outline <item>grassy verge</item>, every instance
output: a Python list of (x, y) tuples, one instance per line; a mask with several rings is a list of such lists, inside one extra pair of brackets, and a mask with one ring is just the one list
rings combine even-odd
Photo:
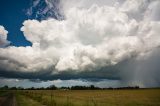
[(3, 96), (5, 96), (9, 94), (9, 92), (7, 91), (2, 90), (4, 91), (0, 91), (0, 97)]
[(42, 104), (32, 99), (20, 94), (16, 94), (17, 105), (20, 106), (44, 106)]

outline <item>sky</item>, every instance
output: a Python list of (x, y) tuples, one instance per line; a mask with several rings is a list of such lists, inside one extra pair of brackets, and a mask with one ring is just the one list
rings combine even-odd
[(0, 86), (9, 85), (7, 86), (38, 87), (45, 87), (53, 84), (57, 86), (64, 86), (83, 85), (88, 86), (92, 84), (99, 87), (114, 87), (129, 86), (152, 87), (160, 87), (160, 64), (160, 35), (160, 1), (158, 0), (79, 0), (79, 2), (76, 0), (16, 0), (12, 1), (8, 0), (1, 0), (0, 3), (0, 76)]
[(32, 44), (26, 40), (23, 34), (20, 30), (21, 27), (24, 20), (28, 19), (27, 15), (25, 15), (25, 11), (24, 10), (30, 6), (30, 4), (29, 0), (18, 0), (14, 1), (6, 0), (1, 0), (0, 3), (1, 4), (0, 9), (1, 16), (0, 19), (0, 24), (4, 26), (8, 31), (9, 29), (9, 32), (7, 38), (10, 42), (11, 40), (11, 45), (16, 46), (27, 46)]

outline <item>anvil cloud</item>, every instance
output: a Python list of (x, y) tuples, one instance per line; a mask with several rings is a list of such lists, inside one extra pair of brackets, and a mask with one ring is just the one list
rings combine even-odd
[[(159, 69), (158, 60), (160, 57), (159, 53), (160, 41), (160, 13), (159, 15), (160, 7), (160, 0), (112, 0), (79, 0), (79, 3), (75, 0), (61, 0), (59, 5), (61, 14), (64, 16), (64, 20), (58, 20), (51, 18), (42, 21), (34, 20), (25, 20), (21, 29), (26, 39), (32, 43), (32, 47), (17, 47), (11, 46), (3, 48), (0, 48), (0, 72), (3, 77), (8, 77), (31, 78), (31, 76), (35, 79), (54, 79), (58, 78), (63, 79), (89, 78), (100, 79), (119, 79), (123, 84), (147, 86), (160, 86)], [(0, 34), (6, 36), (7, 32), (3, 27), (1, 27)], [(0, 46), (4, 46), (6, 38), (0, 38)], [(6, 74), (11, 72), (14, 74), (9, 76)], [(146, 68), (149, 64), (151, 68)]]

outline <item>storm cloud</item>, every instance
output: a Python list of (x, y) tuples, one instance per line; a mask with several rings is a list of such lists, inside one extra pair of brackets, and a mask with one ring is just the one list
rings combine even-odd
[[(75, 0), (62, 0), (59, 2), (60, 12), (64, 18), (63, 20), (59, 20), (49, 17), (46, 19), (41, 21), (35, 20), (25, 20), (21, 29), (26, 39), (32, 43), (32, 46), (24, 47), (19, 47), (11, 46), (3, 48), (0, 48), (0, 74), (2, 77), (19, 78), (48, 80), (59, 79), (76, 79), (80, 78), (87, 79), (113, 79), (121, 81), (121, 85), (139, 85), (144, 87), (153, 86), (160, 86), (159, 58), (160, 36), (160, 16), (159, 12), (160, 8), (160, 0), (111, 0), (81, 0), (78, 2)], [(0, 34), (5, 36), (0, 42), (7, 42), (6, 39), (7, 30), (6, 32), (2, 26)], [(53, 1), (47, 0), (46, 1), (50, 6), (54, 6)], [(7, 73), (14, 73), (11, 75), (5, 74)]]

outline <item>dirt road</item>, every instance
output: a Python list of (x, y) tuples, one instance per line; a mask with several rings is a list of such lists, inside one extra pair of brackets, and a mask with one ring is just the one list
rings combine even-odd
[(16, 101), (15, 97), (13, 93), (8, 93), (7, 95), (0, 97), (0, 106), (18, 106), (16, 105)]

